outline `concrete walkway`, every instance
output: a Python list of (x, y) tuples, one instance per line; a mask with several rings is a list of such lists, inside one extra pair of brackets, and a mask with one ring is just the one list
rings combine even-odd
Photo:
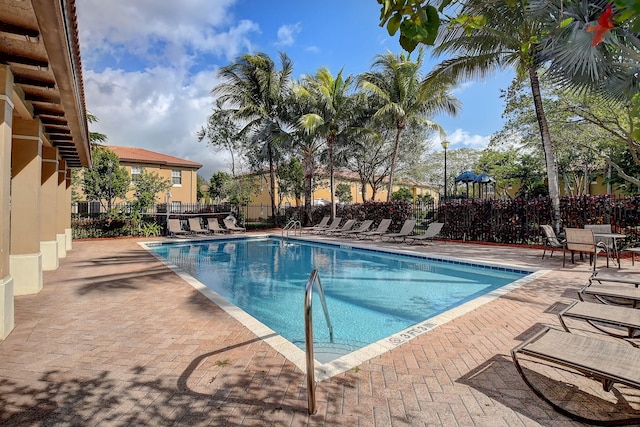
[[(554, 426), (577, 425), (537, 398), (519, 377), (510, 357), (510, 349), (546, 325), (558, 325), (557, 313), (576, 298), (576, 292), (590, 276), (588, 262), (562, 267), (562, 253), (541, 261), (542, 250), (439, 242), (430, 246), (384, 245), (479, 261), (499, 262), (554, 270), (542, 277), (346, 372), (317, 383), (318, 412), (308, 416), (305, 373), (141, 248), (135, 239), (76, 241), (57, 271), (45, 272), (45, 288), (37, 295), (15, 297), (16, 328), (0, 345), (0, 424), (16, 426), (158, 425), (223, 426), (525, 426)], [(605, 393), (597, 382), (567, 376), (567, 372), (553, 371), (550, 381), (541, 376), (537, 380), (556, 398), (585, 415), (599, 414), (605, 418), (640, 409), (640, 393), (632, 391)], [(623, 260), (623, 269), (632, 269), (630, 260)], [(563, 384), (571, 378), (580, 388)]]

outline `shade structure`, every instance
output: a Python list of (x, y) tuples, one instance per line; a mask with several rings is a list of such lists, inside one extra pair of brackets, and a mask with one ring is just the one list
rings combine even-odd
[(473, 185), (477, 182), (478, 176), (474, 172), (470, 171), (466, 171), (464, 172), (463, 172), (459, 175), (454, 180), (456, 184), (460, 182), (462, 182), (466, 184), (466, 194), (468, 198), (469, 196), (469, 189), (468, 187), (470, 182), (474, 184)]
[(466, 183), (473, 182), (477, 182), (478, 176), (474, 172), (470, 171), (466, 171), (464, 172), (463, 172), (455, 178), (455, 183), (462, 182)]
[[(478, 174), (476, 182), (478, 182), (480, 195), (482, 198), (483, 194), (483, 193), (488, 196), (488, 188), (489, 184), (494, 182), (496, 181), (492, 177), (485, 173), (483, 173), (479, 175)], [(484, 192), (483, 189), (483, 185), (484, 187)]]

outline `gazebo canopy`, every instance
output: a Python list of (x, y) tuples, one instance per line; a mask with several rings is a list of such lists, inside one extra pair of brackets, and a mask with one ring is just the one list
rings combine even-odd
[(478, 176), (474, 172), (470, 171), (466, 171), (458, 175), (455, 179), (455, 183), (461, 182), (468, 183), (473, 182), (477, 182)]
[(485, 173), (483, 173), (479, 175), (478, 174), (476, 182), (483, 184), (493, 182), (495, 182), (495, 179), (494, 179), (487, 174)]

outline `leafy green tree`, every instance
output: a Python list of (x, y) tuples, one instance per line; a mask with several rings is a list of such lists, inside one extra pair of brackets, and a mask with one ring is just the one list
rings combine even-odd
[(392, 143), (392, 139), (385, 137), (386, 133), (385, 131), (382, 136), (378, 136), (371, 134), (362, 134), (350, 141), (349, 149), (352, 154), (348, 159), (346, 167), (357, 174), (359, 178), (362, 201), (366, 201), (366, 190), (368, 186), (372, 189), (372, 192), (370, 200), (374, 200), (378, 191), (384, 187), (384, 180), (388, 176), (390, 168), (389, 158), (391, 157)]
[(279, 196), (278, 207), (280, 207), (283, 199), (287, 196), (292, 197), (298, 202), (304, 192), (304, 172), (302, 164), (299, 159), (294, 157), (287, 162), (279, 166), (276, 172), (277, 180), (278, 178)]
[(246, 135), (250, 144), (259, 149), (255, 150), (256, 158), (267, 160), (269, 167), (271, 207), (273, 216), (277, 224), (275, 196), (275, 187), (276, 183), (275, 170), (278, 152), (278, 146), (282, 139), (289, 138), (286, 129), (290, 124), (284, 123), (282, 119), (291, 87), (291, 75), (293, 68), (293, 63), (286, 54), (280, 53), (280, 70), (269, 56), (263, 53), (243, 55), (233, 63), (220, 69), (218, 73), (223, 82), (215, 87), (212, 92), (219, 96), (220, 104), (233, 113), (234, 118), (246, 124), (240, 132)]
[[(399, 28), (400, 32), (399, 42), (402, 48), (411, 53), (419, 43), (428, 45), (432, 45), (436, 38), (440, 24), (440, 21), (439, 10), (428, 1), (417, 0), (405, 1), (383, 0), (376, 0), (381, 5), (380, 26), (386, 26), (390, 36), (394, 36)], [(440, 10), (441, 11), (448, 2), (443, 1)]]
[[(160, 177), (156, 172), (148, 173), (143, 167), (141, 174), (137, 176), (134, 186), (134, 200), (131, 204), (131, 209), (130, 217), (132, 234), (137, 235), (144, 231), (141, 228), (142, 222), (142, 214), (156, 203), (158, 193), (166, 193), (172, 186), (171, 180)], [(147, 227), (146, 232), (151, 231)]]
[(486, 25), (479, 28), (469, 30), (461, 27), (455, 27), (443, 33), (441, 38), (437, 40), (434, 52), (438, 55), (456, 55), (440, 63), (431, 73), (431, 77), (444, 76), (455, 81), (489, 75), (495, 70), (514, 66), (517, 76), (528, 76), (532, 93), (545, 159), (549, 190), (552, 208), (551, 215), (553, 228), (559, 231), (561, 226), (559, 181), (557, 167), (550, 133), (542, 101), (538, 71), (541, 65), (539, 40), (547, 23), (540, 18), (530, 15), (527, 8), (527, 0), (515, 0), (511, 2), (486, 2), (482, 0), (468, 0), (459, 13), (471, 16), (486, 16)]
[(405, 187), (402, 187), (391, 195), (391, 200), (396, 201), (402, 201), (412, 203), (413, 201), (413, 194), (411, 190)]
[(487, 174), (495, 180), (494, 184), (497, 197), (504, 198), (509, 197), (509, 187), (516, 183), (520, 184), (516, 177), (518, 165), (517, 160), (519, 156), (516, 146), (500, 147), (492, 146), (493, 140), (487, 148), (483, 150), (478, 160), (476, 169)]
[[(71, 179), (72, 181), (71, 195), (72, 201), (80, 201), (81, 198), (79, 190), (83, 184), (83, 177), (82, 168), (72, 168), (72, 175)], [(97, 148), (103, 143), (107, 141), (107, 136), (104, 134), (90, 131), (89, 136), (91, 149)], [(89, 112), (87, 112), (87, 122), (90, 124), (98, 122), (98, 118)]]
[(339, 183), (336, 187), (336, 195), (340, 201), (341, 202), (346, 203), (350, 203), (353, 201), (353, 197), (351, 191), (351, 186), (345, 183)]
[[(640, 185), (635, 169), (620, 156), (614, 156), (627, 166), (621, 167), (611, 154), (626, 152), (635, 163), (637, 158), (633, 147), (637, 144), (633, 136), (634, 124), (634, 115), (628, 107), (609, 103), (596, 93), (586, 94), (576, 93), (556, 86), (547, 77), (540, 80), (543, 103), (549, 122), (550, 133), (554, 136), (554, 147), (559, 171), (565, 184), (565, 194), (577, 195), (588, 194), (588, 185), (596, 171), (604, 171), (608, 165), (615, 169), (615, 182), (626, 182), (632, 188)], [(537, 120), (528, 85), (523, 81), (515, 80), (503, 95), (505, 102), (505, 111), (503, 115), (506, 119), (504, 127), (495, 137), (504, 139), (516, 133), (521, 139), (521, 145), (533, 152), (541, 152), (537, 141)]]
[(363, 96), (354, 93), (355, 79), (350, 75), (345, 77), (342, 70), (334, 77), (328, 69), (323, 67), (318, 70), (315, 76), (304, 78), (298, 92), (300, 96), (308, 96), (311, 100), (313, 111), (300, 117), (299, 125), (308, 132), (322, 137), (326, 140), (328, 155), (332, 217), (335, 217), (335, 212), (334, 151), (336, 144), (346, 140), (348, 136), (356, 131), (357, 125), (357, 106)]
[(129, 188), (130, 182), (130, 178), (126, 168), (120, 166), (119, 158), (114, 152), (104, 147), (100, 146), (92, 150), (93, 160), (93, 167), (84, 170), (83, 179), (83, 191), (88, 200), (99, 200), (104, 208), (110, 213), (113, 203), (116, 198), (124, 198)]
[(207, 138), (209, 146), (213, 148), (216, 152), (223, 150), (228, 151), (231, 157), (231, 175), (235, 177), (236, 163), (236, 158), (238, 153), (242, 153), (247, 143), (247, 135), (241, 131), (240, 121), (236, 118), (234, 110), (224, 109), (221, 101), (218, 100), (214, 109), (209, 116), (206, 128), (202, 128), (198, 133), (199, 142)]
[(135, 210), (142, 212), (151, 207), (157, 202), (157, 193), (166, 193), (172, 186), (172, 180), (160, 177), (158, 173), (154, 172), (148, 172), (143, 168), (141, 173), (137, 178), (134, 184), (134, 196), (135, 200), (132, 205)]
[(208, 193), (205, 192), (203, 188), (206, 184), (205, 180), (201, 175), (197, 174), (197, 200), (200, 201), (207, 199), (207, 202), (209, 198)]
[[(107, 140), (107, 135), (97, 132), (90, 131), (89, 134), (90, 145), (95, 146), (105, 143)], [(87, 122), (90, 124), (99, 122), (99, 120), (96, 116), (89, 112), (87, 112)]]
[(231, 179), (225, 183), (224, 187), (230, 203), (236, 206), (236, 211), (239, 220), (241, 220), (242, 206), (246, 206), (256, 195), (260, 194), (261, 188), (260, 181), (254, 177), (256, 176), (247, 175), (247, 176)]
[(456, 115), (460, 105), (459, 100), (450, 94), (452, 80), (445, 78), (423, 78), (420, 70), (423, 64), (424, 52), (421, 48), (415, 61), (403, 54), (395, 55), (390, 52), (384, 55), (378, 55), (372, 66), (372, 71), (364, 73), (360, 76), (360, 87), (367, 93), (376, 98), (381, 105), (373, 116), (374, 119), (391, 121), (395, 125), (396, 133), (392, 152), (388, 183), (387, 201), (390, 200), (393, 188), (394, 178), (402, 133), (408, 125), (415, 123), (436, 129), (444, 136), (444, 132), (439, 125), (429, 118), (440, 113)]
[[(299, 157), (302, 162), (304, 186), (304, 216), (302, 219), (304, 225), (308, 225), (313, 223), (312, 216), (312, 196), (315, 184), (314, 180), (319, 154), (321, 153), (324, 142), (322, 138), (314, 133), (310, 133), (299, 126), (295, 126), (291, 129), (290, 136), (290, 151)], [(293, 90), (290, 94), (285, 112), (286, 116), (286, 121), (292, 123), (299, 123), (299, 118), (305, 114), (310, 113), (313, 107), (313, 100), (308, 94), (306, 90), (302, 89), (300, 83), (294, 83)]]
[(208, 192), (212, 199), (219, 203), (228, 196), (228, 192), (229, 182), (233, 180), (226, 172), (221, 171), (214, 173), (210, 179), (209, 188)]

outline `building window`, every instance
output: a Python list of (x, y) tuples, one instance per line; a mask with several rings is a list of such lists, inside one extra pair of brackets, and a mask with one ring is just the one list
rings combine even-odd
[(131, 182), (134, 183), (138, 182), (139, 179), (142, 174), (142, 167), (136, 166), (131, 166)]
[(180, 170), (172, 170), (172, 184), (175, 185), (181, 185), (182, 183), (182, 171)]

